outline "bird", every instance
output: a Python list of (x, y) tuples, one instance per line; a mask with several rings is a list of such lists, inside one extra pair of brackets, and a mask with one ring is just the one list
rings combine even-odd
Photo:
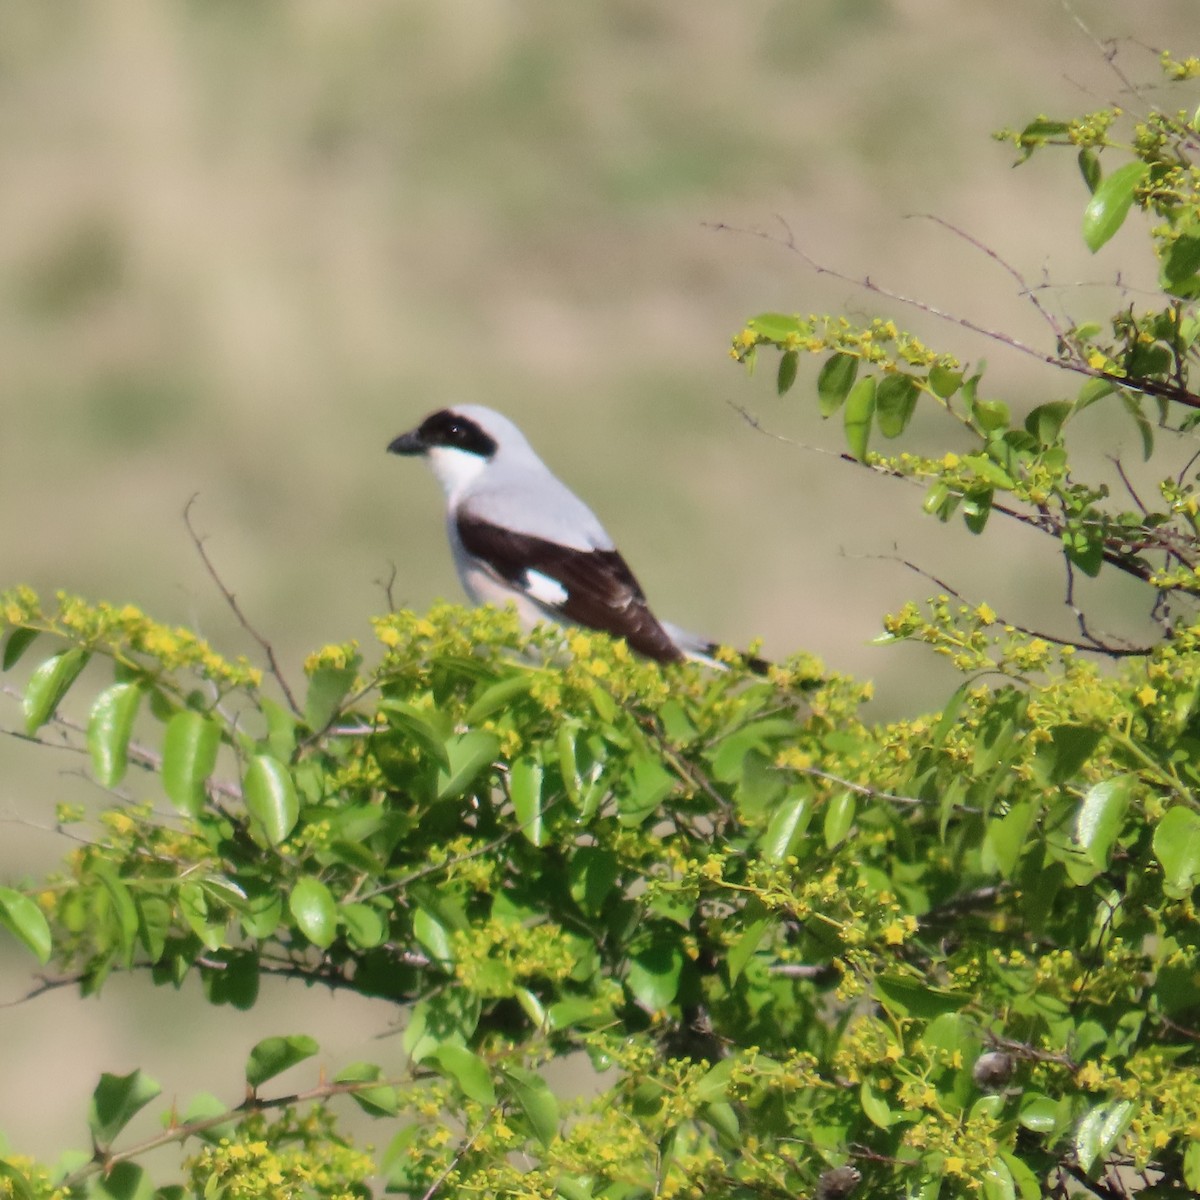
[[(413, 429), (394, 438), (386, 448), (394, 455), (424, 457), (445, 493), (448, 536), (455, 566), (464, 590), (474, 604), (515, 605), (521, 625), (528, 630), (542, 620), (597, 630), (623, 640), (639, 655), (665, 664), (693, 660), (719, 667), (716, 644), (656, 618), (640, 584), (594, 512), (545, 465), (515, 422), (483, 405), (465, 404), (432, 412)], [(752, 656), (744, 656), (747, 667), (764, 674), (768, 664)]]

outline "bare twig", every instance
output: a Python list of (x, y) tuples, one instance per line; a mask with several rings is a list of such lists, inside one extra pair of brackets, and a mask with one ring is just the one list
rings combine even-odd
[(1037, 295), (1037, 289), (1030, 285), (1021, 273), (995, 250), (958, 226), (935, 214), (929, 213), (913, 214), (921, 219), (932, 222), (956, 236), (989, 258), (1014, 279), (1019, 289), (1018, 294), (1028, 299), (1031, 304), (1059, 341), (1064, 340), (1065, 332), (1059, 323), (1042, 304)]
[(234, 594), (225, 584), (205, 548), (204, 537), (197, 532), (192, 520), (191, 511), (199, 496), (194, 494), (186, 504), (183, 513), (184, 522), (194, 547), (210, 577), (221, 593), (226, 603), (245, 632), (252, 637), (266, 656), (269, 672), (276, 681), (294, 715), (302, 717), (302, 711), (281, 670), (271, 643), (259, 633), (244, 614)]

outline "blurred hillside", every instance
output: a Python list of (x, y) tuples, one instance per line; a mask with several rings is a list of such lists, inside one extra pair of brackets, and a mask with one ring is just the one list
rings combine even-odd
[[(769, 309), (888, 315), (963, 359), (989, 358), (991, 393), (1032, 404), (1063, 394), (1063, 380), (997, 347), (809, 271), (776, 243), (708, 227), (787, 228), (822, 262), (1045, 346), (1046, 338), (1008, 276), (963, 240), (910, 214), (934, 213), (991, 247), (1031, 279), (1067, 284), (1047, 301), (1078, 318), (1110, 310), (1112, 292), (1075, 286), (1130, 276), (1120, 237), (1093, 261), (1075, 235), (1086, 196), (1067, 155), (1010, 169), (1013, 153), (988, 138), (999, 127), (1123, 100), (1119, 79), (1074, 16), (1120, 45), (1121, 65), (1136, 79), (1155, 82), (1154, 49), (1196, 52), (1195, 0), (963, 3), (951, 0), (611, 1), (605, 5), (442, 3), (87, 0), (77, 5), (8, 5), (0, 14), (0, 342), (5, 393), (0, 428), (0, 581), (139, 604), (160, 619), (197, 626), (224, 650), (252, 649), (205, 575), (181, 522), (187, 500), (226, 582), (287, 664), (324, 642), (368, 635), (393, 565), (395, 597), (415, 607), (459, 595), (443, 539), (440, 496), (423, 470), (385, 455), (387, 441), (431, 410), (464, 399), (500, 407), (523, 426), (551, 465), (597, 509), (664, 615), (735, 643), (760, 634), (771, 656), (803, 647), (878, 684), (880, 713), (910, 712), (938, 696), (920, 650), (869, 648), (882, 614), (932, 587), (885, 558), (896, 551), (1015, 618), (1065, 623), (1049, 549), (1006, 529), (981, 542), (920, 515), (918, 493), (753, 431), (729, 403), (750, 407), (768, 428), (809, 445), (840, 446), (840, 428), (823, 429), (809, 410), (814, 363), (786, 401), (728, 361), (729, 338), (752, 313)], [(23, 781), (46, 778), (47, 760), (4, 740), (2, 812), (48, 821), (48, 800)], [(14, 1010), (2, 1055), (10, 1079), (28, 1079), (54, 1026), (50, 1003)], [(53, 1112), (81, 1110), (57, 1080), (0, 1116), (0, 1128), (54, 1146)], [(106, 1035), (94, 1009), (75, 1063), (86, 1090), (136, 1018), (113, 1000), (109, 1014), (126, 1032)], [(62, 853), (54, 838), (13, 832), (8, 861)], [(1112, 445), (1137, 444), (1131, 429), (1114, 425)], [(1118, 588), (1114, 619), (1135, 620)]]

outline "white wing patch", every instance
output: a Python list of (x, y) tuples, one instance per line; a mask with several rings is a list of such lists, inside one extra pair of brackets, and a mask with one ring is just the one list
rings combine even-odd
[(533, 599), (539, 603), (550, 607), (560, 607), (568, 600), (568, 591), (558, 582), (550, 577), (535, 570), (527, 570), (524, 577), (526, 582), (525, 592)]

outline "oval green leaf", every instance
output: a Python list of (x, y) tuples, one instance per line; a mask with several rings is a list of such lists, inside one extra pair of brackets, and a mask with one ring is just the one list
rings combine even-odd
[(254, 1046), (246, 1063), (245, 1078), (251, 1088), (256, 1089), (263, 1083), (295, 1065), (315, 1055), (319, 1050), (318, 1042), (306, 1035), (268, 1037)]
[(1083, 223), (1084, 240), (1090, 251), (1095, 253), (1116, 233), (1125, 219), (1133, 202), (1135, 191), (1146, 180), (1150, 166), (1139, 160), (1122, 166), (1097, 185), (1084, 212)]
[(164, 741), (162, 773), (163, 785), (168, 796), (181, 812), (195, 816), (203, 808), (206, 798), (205, 785), (215, 766), (220, 740), (220, 730), (216, 723), (194, 711), (186, 710), (173, 715), (167, 725)]
[(81, 649), (75, 648), (58, 653), (44, 662), (34, 671), (27, 684), (23, 700), (26, 733), (31, 735), (52, 718), (60, 702), (88, 661), (89, 655)]
[(109, 1145), (138, 1111), (160, 1094), (161, 1089), (157, 1083), (136, 1069), (128, 1075), (120, 1076), (104, 1073), (94, 1090), (89, 1107), (88, 1122), (95, 1142), (101, 1146)]
[(868, 447), (871, 424), (875, 412), (876, 380), (870, 376), (858, 382), (851, 390), (847, 397), (843, 416), (846, 439), (852, 455), (859, 460), (865, 459)]
[(246, 771), (243, 785), (245, 804), (256, 827), (270, 845), (278, 845), (289, 835), (296, 825), (299, 814), (299, 802), (289, 769), (283, 763), (269, 755), (258, 755), (251, 759)]
[(825, 809), (823, 834), (827, 848), (832, 849), (845, 840), (852, 826), (857, 811), (857, 796), (851, 789), (844, 789), (828, 801)]
[(1, 667), (6, 671), (17, 663), (24, 653), (38, 636), (39, 631), (28, 627), (19, 626), (12, 629), (5, 643)]
[(127, 766), (128, 745), (141, 698), (141, 689), (132, 682), (116, 683), (101, 693), (92, 708), (87, 731), (87, 742), (96, 780), (104, 787), (115, 787), (124, 776)]
[(21, 893), (9, 887), (0, 887), (0, 923), (31, 950), (43, 966), (48, 962), (52, 948), (52, 940), (48, 923), (43, 913), (33, 901)]
[(462, 734), (453, 735), (445, 741), (444, 746), (447, 766), (439, 771), (437, 783), (437, 800), (452, 799), (465, 793), (478, 777), (494, 760), (499, 751), (500, 741), (494, 734), (481, 730), (473, 730)]
[(533, 1133), (544, 1146), (549, 1146), (558, 1135), (559, 1109), (556, 1099), (545, 1082), (537, 1075), (523, 1068), (507, 1067), (500, 1069), (507, 1097), (516, 1109), (522, 1114)]
[(914, 412), (919, 392), (917, 381), (909, 375), (897, 372), (886, 376), (879, 382), (876, 393), (876, 422), (880, 432), (884, 437), (895, 438), (905, 430)]
[(1076, 818), (1074, 839), (1097, 869), (1107, 869), (1112, 849), (1121, 831), (1130, 800), (1134, 777), (1126, 775), (1102, 781), (1090, 788), (1085, 795)]
[(683, 963), (683, 953), (677, 941), (659, 940), (632, 958), (627, 981), (631, 991), (640, 1004), (651, 1012), (661, 1011), (674, 1000), (678, 992)]
[(361, 949), (372, 949), (382, 944), (387, 939), (388, 927), (386, 919), (379, 910), (367, 904), (355, 902), (343, 905), (340, 910), (340, 919), (346, 930), (351, 943)]
[(1163, 890), (1168, 896), (1178, 899), (1189, 896), (1200, 881), (1200, 815), (1185, 806), (1177, 806), (1170, 809), (1159, 822), (1154, 833), (1152, 843), (1154, 852), (1163, 870)]
[(794, 350), (788, 350), (781, 357), (778, 370), (776, 385), (778, 395), (783, 396), (793, 385), (796, 378), (798, 366), (798, 353)]
[(822, 366), (818, 376), (817, 385), (819, 410), (822, 417), (829, 417), (839, 408), (846, 399), (856, 378), (860, 360), (857, 356), (844, 353), (837, 353), (830, 357)]
[(454, 1042), (447, 1042), (439, 1046), (432, 1057), (439, 1065), (445, 1075), (456, 1083), (465, 1096), (486, 1108), (491, 1108), (496, 1102), (496, 1093), (489, 1071), (482, 1059), (464, 1046)]
[(531, 757), (522, 757), (512, 763), (509, 778), (509, 792), (520, 828), (525, 837), (535, 846), (543, 846), (545, 839), (545, 829), (543, 820), (542, 797), (543, 771), (541, 764)]
[(296, 921), (298, 928), (310, 942), (323, 949), (331, 945), (336, 935), (338, 923), (338, 909), (332, 894), (324, 883), (314, 878), (306, 877), (297, 881), (289, 896), (289, 909)]
[(350, 1093), (351, 1097), (364, 1111), (373, 1116), (395, 1116), (399, 1110), (399, 1097), (395, 1087), (379, 1082), (383, 1077), (383, 1072), (377, 1064), (365, 1062), (355, 1062), (345, 1067), (334, 1079), (335, 1084), (356, 1085)]
[(357, 675), (356, 668), (352, 667), (320, 667), (314, 670), (310, 678), (304, 706), (305, 721), (309, 729), (316, 731), (324, 729), (336, 715), (340, 706), (354, 685)]
[(784, 862), (806, 829), (811, 817), (811, 799), (807, 796), (795, 796), (783, 801), (775, 808), (761, 844), (761, 852), (766, 861), (774, 863)]

